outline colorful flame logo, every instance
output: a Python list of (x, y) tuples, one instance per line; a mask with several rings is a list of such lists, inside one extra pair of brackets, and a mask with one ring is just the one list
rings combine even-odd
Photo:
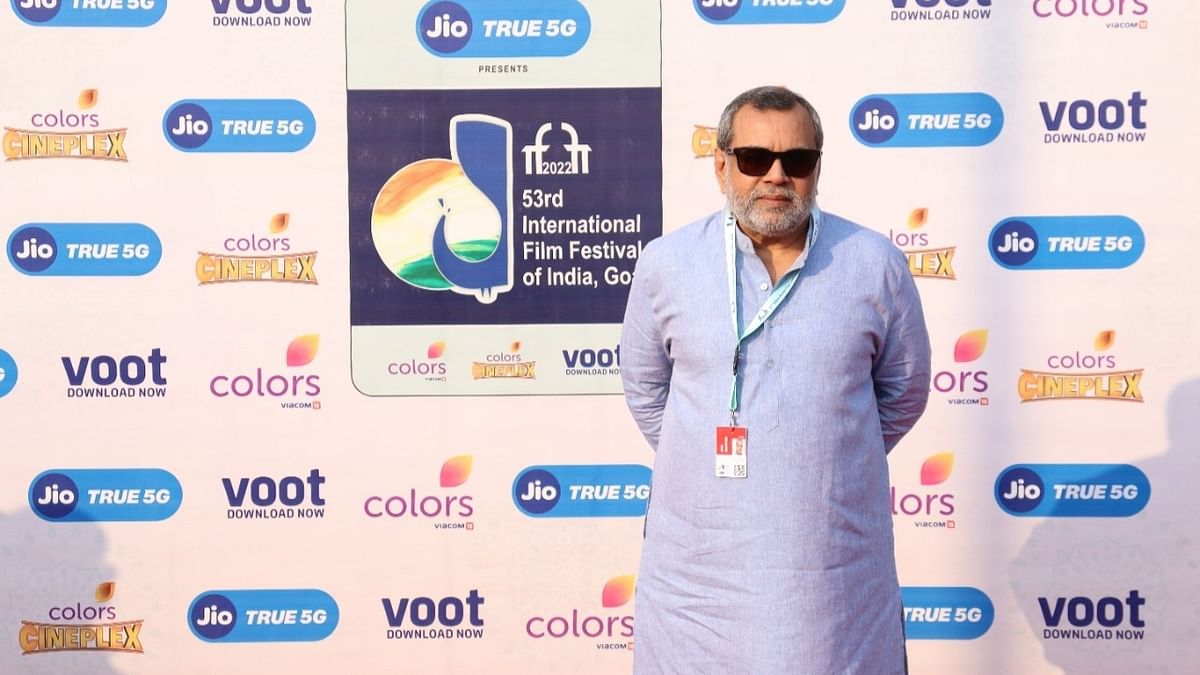
[(1094, 346), (1097, 351), (1106, 351), (1115, 343), (1115, 330), (1105, 330), (1097, 334), (1094, 341)]
[(466, 482), (470, 475), (472, 469), (473, 455), (460, 455), (448, 459), (442, 466), (440, 476), (440, 485), (445, 488), (452, 487), (456, 487)]
[(928, 208), (916, 208), (908, 215), (907, 225), (908, 229), (914, 230), (922, 227), (926, 224), (928, 216)]
[(427, 350), (427, 358), (432, 359), (438, 359), (443, 356), (446, 346), (446, 341), (439, 341), (430, 344)]
[(315, 334), (310, 334), (295, 338), (289, 345), (287, 349), (286, 361), (289, 367), (293, 367), (306, 365), (312, 362), (316, 357), (319, 344), (319, 335)]
[(269, 231), (273, 234), (278, 234), (284, 232), (288, 227), (290, 219), (290, 213), (278, 213), (273, 216), (269, 224)]
[(612, 608), (621, 606), (627, 603), (633, 595), (635, 584), (635, 575), (626, 575), (612, 578), (605, 585), (602, 594), (602, 606), (606, 608)]
[(946, 481), (950, 476), (953, 468), (954, 458), (953, 451), (933, 455), (926, 459), (922, 465), (920, 481), (922, 485), (937, 485)]
[(79, 109), (84, 110), (94, 107), (98, 101), (98, 89), (84, 89), (80, 94), (77, 102)]
[(958, 338), (954, 350), (954, 360), (959, 363), (970, 362), (980, 358), (986, 349), (988, 337), (988, 332), (985, 328), (966, 332)]
[(115, 596), (115, 582), (111, 581), (107, 581), (99, 584), (95, 590), (94, 597), (97, 602), (105, 603), (110, 601)]

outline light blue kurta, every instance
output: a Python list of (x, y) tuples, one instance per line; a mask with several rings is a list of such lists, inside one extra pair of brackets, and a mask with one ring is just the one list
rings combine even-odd
[[(769, 322), (743, 345), (740, 423), (748, 428), (748, 478), (715, 478), (715, 427), (728, 424), (732, 358), (736, 340), (729, 308), (722, 213), (717, 213), (649, 243), (639, 260), (630, 294), (621, 343), (621, 373), (630, 410), (656, 454), (636, 600), (635, 674), (904, 673), (902, 609), (895, 564), (886, 454), (922, 414), (929, 393), (930, 349), (920, 302), (904, 256), (884, 237), (831, 214), (823, 213), (793, 291)], [(737, 232), (741, 318), (754, 315), (770, 294), (770, 278), (748, 238)]]

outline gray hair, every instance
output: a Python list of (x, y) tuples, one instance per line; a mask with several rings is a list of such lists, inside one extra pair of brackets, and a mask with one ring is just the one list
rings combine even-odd
[(799, 106), (807, 112), (814, 126), (816, 149), (822, 150), (824, 136), (820, 119), (814, 107), (802, 96), (784, 87), (776, 86), (762, 86), (745, 91), (733, 99), (725, 108), (720, 118), (717, 137), (717, 148), (729, 151), (733, 133), (732, 127), (734, 115), (742, 108), (748, 105), (759, 111), (769, 110), (782, 111), (789, 111)]

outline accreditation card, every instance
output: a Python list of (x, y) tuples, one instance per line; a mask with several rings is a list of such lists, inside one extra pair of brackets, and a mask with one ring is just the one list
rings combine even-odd
[(718, 426), (716, 432), (715, 476), (722, 478), (747, 478), (747, 428), (739, 426)]

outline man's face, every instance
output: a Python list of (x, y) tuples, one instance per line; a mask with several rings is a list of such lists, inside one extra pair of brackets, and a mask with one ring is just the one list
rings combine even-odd
[[(744, 175), (736, 166), (736, 158), (718, 149), (714, 154), (716, 178), (730, 205), (731, 211), (743, 228), (768, 236), (781, 236), (797, 231), (807, 222), (815, 196), (821, 163), (810, 176), (800, 178), (789, 177), (783, 170), (781, 162), (776, 160), (766, 175), (757, 177)], [(733, 118), (731, 148), (757, 147), (779, 152), (799, 148), (816, 149), (815, 129), (806, 111), (798, 106), (789, 111), (756, 110), (751, 106), (745, 106), (736, 112)]]

